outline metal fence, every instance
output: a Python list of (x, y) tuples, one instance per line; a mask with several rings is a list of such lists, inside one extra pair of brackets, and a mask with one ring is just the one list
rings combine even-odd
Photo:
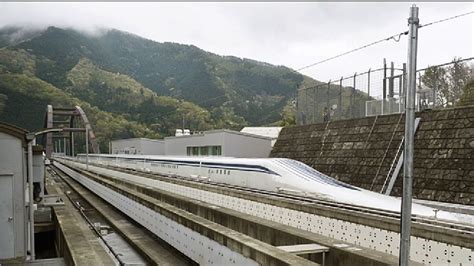
[[(384, 59), (384, 67), (352, 75), (335, 80), (331, 80), (326, 83), (320, 83), (310, 87), (305, 87), (298, 89), (296, 105), (298, 125), (317, 123), (333, 120), (347, 119), (404, 112), (404, 93), (406, 86), (405, 78), (406, 68), (405, 64), (396, 68), (394, 63), (387, 64)], [(466, 83), (466, 75), (472, 77), (472, 71), (473, 67), (469, 65), (474, 58), (468, 58), (422, 69), (417, 71), (417, 88), (416, 111), (428, 108), (442, 108), (453, 105), (459, 97), (460, 88)], [(459, 68), (459, 72), (464, 72), (467, 68), (471, 73), (460, 73), (463, 78), (463, 82), (457, 82), (456, 77), (452, 77), (453, 68)]]

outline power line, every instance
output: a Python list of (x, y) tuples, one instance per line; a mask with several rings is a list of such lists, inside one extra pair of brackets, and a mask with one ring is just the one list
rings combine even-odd
[(419, 28), (420, 28), (424, 27), (429, 26), (440, 23), (454, 19), (468, 15), (473, 14), (474, 14), (474, 11), (470, 11), (472, 12), (466, 12), (468, 13), (461, 14), (454, 16), (443, 19), (442, 19), (428, 23), (420, 25)]
[[(392, 35), (386, 38), (381, 39), (365, 45), (348, 51), (331, 57), (311, 64), (300, 68), (295, 70), (297, 72), (329, 61), (346, 55), (355, 52), (386, 41), (395, 40), (393, 41), (399, 42), (401, 37), (408, 34), (408, 31), (404, 31), (397, 34)], [(474, 10), (469, 12), (453, 16), (435, 21), (424, 24), (419, 26), (419, 28), (425, 27), (444, 22), (461, 17), (468, 15), (474, 14)]]
[(390, 36), (371, 43), (365, 45), (351, 50), (337, 55), (317, 62), (300, 68), (295, 71), (300, 71), (329, 61), (343, 56), (360, 50), (364, 49), (382, 42), (392, 40), (392, 39), (397, 42), (400, 40), (401, 36), (406, 35), (408, 34), (408, 30), (400, 33), (396, 34)]

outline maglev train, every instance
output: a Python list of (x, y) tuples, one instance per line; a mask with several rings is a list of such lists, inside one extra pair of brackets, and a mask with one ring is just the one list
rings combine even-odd
[[(283, 158), (240, 158), (218, 157), (178, 157), (164, 156), (130, 155), (88, 154), (88, 161), (93, 164), (112, 166), (172, 176), (188, 177), (239, 186), (275, 192), (296, 193), (341, 203), (383, 210), (400, 212), (401, 202), (399, 198), (384, 195), (347, 184), (324, 174), (301, 162), (295, 160)], [(474, 223), (474, 216), (465, 215), (448, 212), (417, 204), (412, 205), (412, 214), (432, 218), (467, 223)], [(77, 157), (80, 162), (85, 162), (86, 154), (79, 154)]]

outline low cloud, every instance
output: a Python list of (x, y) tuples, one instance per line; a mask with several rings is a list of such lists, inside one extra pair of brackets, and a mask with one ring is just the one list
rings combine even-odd
[[(406, 29), (409, 3), (88, 3), (0, 3), (0, 27), (6, 25), (20, 25), (38, 28), (50, 26), (71, 27), (91, 35), (96, 36), (111, 28), (127, 31), (146, 38), (161, 42), (167, 41), (194, 45), (208, 51), (223, 55), (233, 55), (290, 67), (295, 69)], [(467, 17), (424, 29), (420, 32), (419, 55), (419, 67), (449, 61), (455, 56), (467, 57), (473, 55), (473, 30), (471, 18)], [(402, 38), (399, 43), (388, 42), (343, 58), (303, 71), (320, 81), (379, 66), (384, 58), (400, 64), (406, 61), (406, 39)], [(470, 11), (473, 5), (469, 3), (417, 3), (420, 7), (420, 19), (422, 23)]]

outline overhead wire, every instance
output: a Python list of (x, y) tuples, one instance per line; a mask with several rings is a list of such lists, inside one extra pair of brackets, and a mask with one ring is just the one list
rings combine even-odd
[(472, 14), (474, 14), (474, 11), (471, 11), (469, 12), (457, 15), (442, 19), (435, 21), (420, 25), (419, 28), (425, 27), (440, 23), (444, 22), (461, 17)]
[(332, 60), (346, 55), (355, 52), (386, 41), (392, 40), (392, 39), (397, 42), (399, 41), (402, 35), (407, 35), (409, 31), (403, 31), (405, 32), (398, 33), (382, 39), (373, 42), (354, 49), (348, 51), (331, 57), (311, 64), (300, 68), (296, 69), (296, 71), (300, 71)]
[[(399, 42), (402, 36), (404, 35), (408, 35), (408, 31), (404, 31), (373, 42), (359, 47), (342, 53), (325, 59), (308, 65), (302, 67), (295, 70), (296, 72), (324, 63), (335, 59), (355, 52), (369, 47), (386, 41), (394, 40), (395, 42)], [(420, 28), (430, 26), (440, 23), (441, 23), (461, 17), (469, 15), (474, 14), (474, 10), (469, 12), (453, 16), (423, 24), (418, 27)]]

